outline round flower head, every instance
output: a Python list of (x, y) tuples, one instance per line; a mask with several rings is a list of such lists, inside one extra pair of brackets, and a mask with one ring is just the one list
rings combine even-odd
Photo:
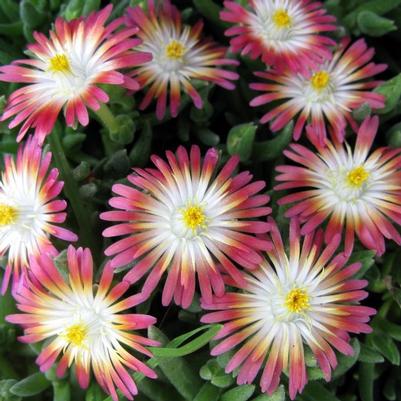
[(88, 387), (91, 367), (99, 385), (117, 401), (116, 386), (131, 401), (138, 390), (127, 369), (138, 371), (148, 377), (155, 378), (156, 374), (141, 361), (129, 353), (126, 349), (131, 348), (148, 356), (152, 356), (151, 352), (144, 347), (159, 345), (154, 341), (140, 336), (132, 331), (146, 328), (155, 323), (156, 319), (151, 316), (138, 314), (123, 314), (119, 313), (140, 303), (144, 299), (137, 294), (121, 300), (120, 299), (129, 287), (129, 283), (123, 281), (111, 288), (113, 276), (111, 265), (106, 265), (94, 295), (92, 257), (89, 250), (70, 246), (67, 253), (68, 274), (65, 279), (56, 268), (52, 259), (47, 255), (40, 255), (37, 259), (32, 258), (30, 262), (30, 273), (24, 284), (19, 287), (15, 297), (18, 309), (25, 313), (6, 316), (6, 321), (24, 326), (24, 334), (18, 340), (28, 343), (36, 343), (44, 340), (48, 341), (39, 355), (36, 361), (42, 371), (46, 371), (57, 363), (56, 374), (63, 377), (67, 368), (74, 363), (78, 382), (83, 389)]
[[(307, 382), (304, 351), (306, 346), (311, 349), (327, 381), (331, 379), (331, 371), (338, 365), (334, 349), (346, 355), (353, 355), (353, 349), (349, 343), (349, 333), (368, 333), (372, 329), (366, 324), (375, 310), (367, 307), (359, 306), (357, 302), (367, 297), (367, 292), (360, 290), (368, 284), (365, 280), (357, 280), (351, 278), (360, 268), (360, 262), (344, 267), (347, 259), (341, 254), (333, 258), (340, 241), (340, 236), (335, 236), (327, 247), (322, 248), (322, 232), (307, 234), (301, 245), (298, 221), (294, 219), (290, 223), (289, 256), (286, 252), (277, 226), (273, 225), (271, 236), (274, 246), (267, 254), (268, 258), (261, 263), (259, 269), (253, 270), (250, 274), (244, 273), (245, 285), (238, 287), (243, 291), (226, 293), (223, 297), (214, 297), (212, 302), (202, 301), (202, 308), (215, 311), (204, 316), (201, 321), (209, 323), (224, 322), (224, 326), (215, 338), (223, 340), (212, 349), (212, 355), (218, 355), (236, 349), (226, 367), (227, 374), (238, 368), (237, 384), (253, 383), (260, 370), (261, 374), (260, 383), (262, 392), (273, 393), (279, 384), (282, 371), (288, 372), (290, 398), (294, 399), (297, 393), (302, 391)], [(228, 280), (228, 284), (235, 285)]]
[(195, 106), (199, 109), (203, 107), (202, 99), (191, 81), (195, 79), (212, 82), (230, 90), (236, 88), (231, 81), (238, 79), (238, 74), (218, 68), (219, 66), (230, 65), (237, 65), (237, 61), (225, 58), (226, 49), (209, 40), (202, 39), (203, 23), (200, 21), (193, 26), (182, 25), (181, 16), (176, 7), (172, 6), (169, 0), (162, 1), (163, 5), (155, 8), (153, 0), (149, 0), (147, 14), (138, 6), (134, 8), (129, 8), (126, 16), (127, 26), (139, 26), (138, 36), (142, 39), (142, 45), (137, 50), (151, 53), (153, 57), (152, 61), (145, 62), (139, 67), (134, 70), (134, 75), (142, 86), (148, 87), (144, 98), (140, 105), (140, 109), (145, 109), (153, 99), (157, 99), (156, 110), (156, 115), (159, 120), (165, 116), (168, 93), (170, 91), (169, 97), (171, 116), (176, 117), (178, 113), (181, 101), (181, 87), (192, 99)]
[(1, 120), (14, 117), (9, 126), (11, 129), (24, 121), (19, 133), (19, 141), (32, 126), (40, 144), (51, 131), (59, 113), (63, 107), (67, 125), (72, 126), (78, 121), (85, 126), (89, 121), (87, 107), (97, 111), (101, 104), (108, 101), (108, 95), (96, 85), (101, 83), (124, 85), (131, 89), (139, 90), (139, 84), (135, 81), (119, 72), (121, 68), (132, 67), (151, 58), (150, 54), (145, 54), (128, 50), (138, 45), (141, 40), (132, 38), (137, 29), (125, 29), (118, 32), (114, 31), (122, 24), (118, 19), (105, 27), (105, 23), (111, 12), (113, 6), (109, 5), (101, 11), (93, 13), (87, 17), (73, 20), (68, 22), (59, 17), (56, 21), (54, 30), (50, 32), (50, 39), (41, 33), (34, 32), (36, 43), (28, 45), (28, 49), (32, 55), (33, 59), (16, 60), (10, 65), (0, 67), (0, 81), (29, 84), (17, 90), (11, 95)]
[(311, 124), (307, 128), (308, 135), (313, 143), (324, 144), (326, 139), (326, 119), (329, 123), (331, 136), (339, 141), (343, 141), (345, 129), (348, 121), (356, 132), (358, 128), (350, 113), (366, 103), (373, 109), (384, 107), (385, 96), (368, 91), (378, 85), (379, 81), (363, 81), (387, 69), (385, 64), (376, 65), (370, 61), (375, 53), (372, 48), (368, 49), (364, 40), (360, 39), (346, 50), (349, 40), (344, 40), (334, 55), (333, 59), (324, 63), (305, 74), (288, 71), (284, 72), (257, 72), (257, 76), (267, 79), (270, 83), (258, 83), (250, 84), (251, 88), (265, 93), (252, 100), (250, 104), (254, 107), (277, 100), (282, 102), (262, 117), (261, 122), (265, 123), (271, 121), (271, 131), (277, 131), (281, 129), (294, 117), (299, 116), (294, 131), (294, 139), (298, 140), (308, 120)]
[(382, 148), (368, 154), (376, 134), (379, 122), (378, 117), (373, 117), (365, 120), (359, 129), (354, 150), (346, 143), (342, 144), (328, 142), (326, 147), (318, 148), (317, 154), (300, 145), (293, 144), (284, 154), (302, 166), (287, 165), (276, 167), (280, 174), (275, 178), (281, 183), (274, 188), (277, 190), (299, 188), (306, 189), (286, 196), (279, 200), (278, 204), (298, 203), (287, 210), (286, 217), (298, 216), (304, 224), (300, 233), (305, 234), (327, 221), (326, 236), (327, 241), (335, 235), (341, 234), (344, 228), (346, 232), (345, 241), (346, 252), (351, 253), (353, 246), (355, 233), (365, 247), (375, 250), (379, 255), (385, 252), (385, 238), (394, 240), (401, 245), (401, 237), (390, 221), (401, 224), (400, 196), (401, 192), (401, 148), (392, 149)]
[(224, 1), (224, 9), (220, 14), (220, 18), (224, 21), (236, 24), (225, 32), (226, 36), (234, 37), (230, 43), (234, 52), (239, 52), (243, 55), (247, 55), (254, 59), (260, 57), (264, 63), (279, 69), (290, 68), (297, 71), (304, 70), (306, 66), (313, 66), (332, 56), (328, 47), (336, 42), (318, 33), (336, 30), (335, 18), (326, 14), (322, 4), (311, 0), (249, 0), (247, 8), (233, 1)]
[(66, 241), (75, 241), (77, 238), (75, 234), (54, 224), (64, 222), (66, 218), (64, 211), (66, 207), (66, 201), (56, 199), (63, 187), (63, 182), (58, 181), (58, 171), (55, 167), (49, 171), (52, 154), (48, 152), (42, 155), (42, 150), (33, 139), (29, 138), (25, 145), (20, 145), (16, 160), (11, 155), (6, 155), (4, 159), (5, 167), (0, 180), (0, 255), (7, 255), (7, 265), (2, 287), (2, 294), (6, 291), (11, 274), (14, 274), (14, 283), (18, 283), (21, 272), (27, 268), (29, 256), (34, 256), (44, 252), (55, 254), (56, 250), (49, 240), (50, 234)]
[(106, 212), (100, 216), (105, 220), (123, 222), (103, 231), (106, 237), (129, 235), (107, 248), (106, 255), (115, 255), (111, 264), (116, 267), (136, 262), (131, 271), (127, 273), (125, 280), (135, 283), (150, 270), (142, 291), (147, 298), (158, 283), (164, 272), (168, 273), (162, 296), (163, 305), (169, 304), (174, 296), (175, 303), (187, 308), (193, 299), (197, 274), (201, 293), (206, 299), (210, 299), (213, 291), (218, 295), (224, 294), (224, 285), (216, 261), (221, 264), (221, 268), (236, 280), (241, 281), (242, 276), (233, 261), (247, 268), (256, 267), (261, 258), (258, 251), (268, 249), (270, 243), (251, 234), (267, 232), (269, 225), (265, 222), (259, 222), (250, 219), (270, 214), (271, 209), (265, 206), (269, 199), (267, 195), (256, 195), (266, 184), (261, 181), (251, 183), (252, 176), (247, 171), (234, 176), (233, 172), (240, 160), (233, 156), (217, 174), (218, 152), (214, 149), (209, 149), (202, 162), (199, 148), (193, 145), (189, 155), (183, 147), (179, 147), (176, 153), (166, 152), (168, 163), (155, 155), (151, 158), (157, 169), (137, 169), (127, 180), (136, 187), (119, 184), (113, 186), (113, 192), (119, 196), (110, 199), (110, 205), (121, 210)]

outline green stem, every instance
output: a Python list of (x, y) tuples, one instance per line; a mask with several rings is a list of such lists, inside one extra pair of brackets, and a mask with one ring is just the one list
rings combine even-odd
[(91, 209), (88, 204), (84, 203), (79, 194), (79, 187), (73, 176), (72, 171), (63, 149), (59, 134), (60, 130), (60, 126), (56, 126), (56, 129), (48, 136), (48, 140), (54, 159), (55, 164), (59, 170), (61, 177), (64, 182), (64, 192), (69, 201), (72, 208), (79, 227), (79, 240), (82, 245), (90, 248), (93, 254), (97, 255), (98, 244), (93, 240), (94, 236), (92, 232)]
[(118, 131), (119, 129), (118, 123), (117, 120), (109, 108), (106, 104), (102, 104), (98, 110), (95, 113), (105, 128), (109, 130), (110, 133), (114, 133)]

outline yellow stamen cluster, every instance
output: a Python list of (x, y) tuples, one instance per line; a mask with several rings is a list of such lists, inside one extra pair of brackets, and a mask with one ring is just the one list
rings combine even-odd
[(78, 347), (82, 346), (83, 343), (87, 335), (87, 327), (83, 324), (74, 324), (67, 329), (65, 335), (66, 340), (70, 343)]
[(363, 184), (369, 177), (369, 172), (365, 170), (364, 166), (359, 166), (354, 168), (347, 173), (347, 177), (346, 177), (348, 185), (349, 185), (355, 188), (360, 188)]
[(14, 223), (18, 215), (18, 210), (14, 207), (4, 204), (0, 204), (0, 226), (5, 226)]
[(312, 87), (316, 90), (322, 90), (326, 88), (329, 85), (330, 81), (330, 76), (328, 72), (324, 71), (320, 71), (312, 75), (311, 82)]
[(169, 59), (176, 60), (181, 60), (185, 54), (186, 50), (183, 44), (177, 40), (173, 40), (166, 46), (165, 51), (166, 55)]
[(292, 25), (292, 19), (286, 10), (282, 9), (276, 10), (273, 15), (272, 19), (275, 25), (279, 28), (290, 28)]
[(303, 290), (298, 288), (295, 288), (290, 291), (286, 296), (285, 305), (290, 312), (295, 313), (300, 313), (306, 310), (310, 307), (309, 297), (306, 291)]
[(63, 72), (61, 73), (71, 72), (71, 69), (69, 61), (66, 55), (64, 54), (56, 54), (55, 56), (51, 58), (49, 62), (50, 66), (49, 65), (49, 70), (53, 72)]
[(207, 219), (202, 208), (200, 206), (196, 205), (191, 205), (183, 210), (182, 213), (183, 220), (186, 227), (194, 231), (200, 228), (202, 229), (206, 228), (206, 223)]

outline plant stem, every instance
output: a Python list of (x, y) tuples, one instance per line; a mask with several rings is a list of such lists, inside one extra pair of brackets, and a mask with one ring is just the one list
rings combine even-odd
[(109, 108), (106, 104), (102, 104), (98, 110), (95, 113), (105, 128), (109, 130), (110, 133), (114, 133), (118, 131), (119, 129), (118, 123), (117, 120)]
[(84, 246), (89, 247), (96, 256), (98, 247), (96, 243), (93, 239), (94, 238), (91, 219), (92, 211), (89, 205), (80, 198), (79, 191), (79, 187), (73, 177), (72, 171), (64, 152), (60, 138), (60, 127), (56, 125), (56, 129), (48, 136), (48, 140), (54, 159), (56, 165), (64, 182), (64, 192), (69, 201), (72, 208), (79, 227), (79, 242)]

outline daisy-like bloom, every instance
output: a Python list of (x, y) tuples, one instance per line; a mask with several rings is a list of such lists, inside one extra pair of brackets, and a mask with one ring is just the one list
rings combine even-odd
[(328, 47), (334, 45), (334, 41), (319, 33), (336, 30), (335, 18), (327, 15), (322, 3), (311, 0), (249, 0), (247, 8), (233, 1), (224, 1), (224, 8), (219, 17), (224, 21), (237, 24), (225, 31), (225, 35), (232, 37), (230, 44), (234, 52), (239, 52), (243, 55), (247, 55), (254, 59), (261, 57), (262, 61), (279, 69), (288, 68), (298, 71), (304, 70), (306, 66), (313, 66), (332, 56)]
[(161, 7), (155, 7), (153, 0), (149, 0), (147, 14), (138, 6), (127, 10), (126, 20), (127, 26), (139, 26), (138, 37), (142, 39), (142, 45), (138, 46), (136, 50), (151, 53), (153, 57), (152, 61), (145, 62), (139, 67), (134, 69), (134, 76), (147, 90), (143, 100), (140, 105), (140, 109), (145, 109), (153, 99), (157, 99), (156, 110), (156, 115), (159, 120), (164, 117), (169, 96), (170, 112), (173, 117), (177, 116), (181, 101), (181, 89), (191, 97), (194, 104), (199, 110), (204, 106), (200, 95), (193, 85), (193, 80), (209, 81), (231, 91), (236, 86), (230, 81), (238, 79), (238, 74), (224, 70), (219, 66), (232, 65), (237, 65), (238, 61), (227, 59), (225, 55), (227, 49), (202, 38), (203, 23), (199, 21), (193, 27), (182, 24), (180, 12), (167, 0), (163, 1)]
[(18, 339), (26, 343), (36, 343), (47, 339), (47, 343), (43, 348), (36, 361), (43, 373), (57, 363), (57, 376), (63, 376), (67, 368), (74, 364), (78, 381), (82, 388), (88, 388), (91, 368), (100, 386), (117, 401), (116, 387), (131, 401), (138, 390), (127, 369), (138, 371), (151, 378), (155, 378), (156, 374), (144, 363), (128, 352), (129, 348), (148, 356), (153, 354), (143, 346), (158, 346), (157, 342), (139, 335), (134, 331), (146, 328), (155, 323), (155, 317), (140, 314), (120, 313), (142, 302), (143, 298), (138, 294), (120, 300), (129, 287), (129, 283), (123, 281), (112, 287), (113, 273), (110, 264), (105, 267), (95, 291), (93, 285), (93, 262), (89, 249), (74, 249), (71, 245), (67, 252), (68, 274), (66, 278), (61, 275), (48, 255), (41, 255), (37, 258), (30, 258), (30, 273), (24, 284), (20, 286), (15, 296), (18, 309), (24, 313), (6, 316), (6, 320), (11, 323), (23, 325), (24, 335)]
[(2, 286), (2, 294), (6, 291), (12, 272), (14, 277), (14, 283), (18, 283), (21, 272), (25, 271), (28, 265), (28, 258), (42, 253), (58, 253), (48, 237), (51, 235), (67, 241), (77, 241), (76, 235), (69, 231), (55, 224), (65, 222), (66, 216), (66, 201), (55, 198), (60, 194), (64, 183), (58, 180), (59, 171), (55, 168), (49, 169), (52, 156), (50, 152), (43, 154), (35, 139), (29, 138), (25, 145), (20, 146), (16, 159), (9, 155), (5, 156), (4, 161), (5, 167), (0, 180), (0, 255), (7, 255), (7, 264)]
[(238, 157), (232, 157), (219, 172), (217, 168), (219, 157), (216, 149), (210, 149), (202, 161), (199, 147), (193, 145), (189, 154), (183, 147), (179, 147), (176, 153), (166, 152), (168, 163), (156, 156), (151, 157), (157, 169), (135, 169), (135, 173), (127, 178), (134, 187), (120, 184), (113, 185), (113, 191), (117, 196), (110, 200), (110, 205), (118, 210), (102, 213), (101, 219), (122, 222), (105, 230), (103, 235), (107, 237), (128, 235), (106, 249), (106, 256), (115, 255), (111, 262), (114, 268), (136, 262), (124, 279), (134, 284), (150, 270), (142, 291), (147, 298), (159, 282), (164, 272), (168, 273), (162, 296), (162, 305), (168, 305), (173, 298), (176, 304), (188, 307), (193, 299), (197, 275), (201, 292), (206, 299), (211, 299), (212, 291), (219, 295), (224, 294), (224, 285), (219, 268), (241, 283), (243, 277), (234, 262), (246, 268), (255, 268), (261, 259), (259, 251), (269, 249), (269, 241), (252, 235), (268, 232), (269, 224), (251, 219), (269, 214), (272, 210), (265, 206), (269, 199), (268, 195), (258, 194), (266, 185), (263, 181), (251, 182), (253, 176), (246, 171), (236, 175), (232, 174), (239, 162)]
[(326, 62), (304, 74), (289, 71), (283, 72), (260, 72), (254, 73), (259, 77), (267, 79), (269, 83), (258, 83), (250, 84), (251, 88), (265, 93), (252, 100), (250, 104), (255, 107), (278, 100), (281, 104), (274, 108), (262, 117), (261, 123), (271, 122), (271, 131), (277, 131), (283, 128), (291, 119), (298, 116), (294, 131), (294, 139), (298, 140), (306, 123), (311, 122), (306, 131), (313, 142), (323, 144), (326, 138), (326, 120), (329, 122), (331, 135), (339, 141), (343, 141), (347, 120), (356, 132), (358, 128), (350, 113), (366, 103), (372, 108), (376, 109), (384, 107), (385, 97), (380, 94), (368, 91), (378, 85), (380, 81), (365, 81), (369, 78), (381, 72), (386, 69), (386, 65), (370, 62), (374, 54), (374, 49), (368, 48), (364, 40), (360, 39), (348, 48), (349, 40), (345, 38), (331, 60)]
[(87, 107), (95, 111), (99, 109), (101, 103), (107, 103), (109, 98), (106, 92), (96, 85), (104, 83), (123, 85), (133, 90), (139, 89), (139, 83), (118, 71), (123, 68), (133, 67), (151, 59), (151, 55), (130, 50), (139, 44), (140, 40), (132, 37), (138, 30), (134, 28), (124, 29), (115, 33), (123, 21), (117, 20), (108, 25), (104, 25), (112, 10), (112, 4), (100, 11), (93, 13), (88, 17), (76, 19), (68, 22), (60, 18), (56, 19), (54, 31), (50, 31), (50, 39), (41, 33), (34, 32), (36, 43), (28, 45), (28, 49), (32, 55), (32, 59), (16, 60), (10, 65), (0, 67), (0, 81), (29, 84), (17, 90), (11, 95), (1, 120), (14, 117), (8, 127), (12, 128), (24, 122), (19, 132), (19, 141), (32, 126), (40, 144), (51, 131), (60, 111), (64, 108), (65, 119), (68, 126), (75, 125), (77, 119), (84, 127), (89, 121)]
[(297, 203), (288, 209), (285, 216), (290, 217), (298, 216), (304, 224), (300, 233), (305, 234), (327, 221), (326, 241), (346, 229), (345, 242), (346, 252), (350, 253), (353, 247), (355, 233), (365, 247), (375, 250), (380, 256), (385, 250), (385, 239), (392, 239), (401, 245), (401, 236), (394, 227), (391, 220), (401, 225), (401, 190), (401, 149), (380, 148), (369, 154), (370, 149), (378, 128), (379, 121), (377, 116), (365, 120), (359, 129), (354, 150), (346, 142), (342, 144), (328, 142), (326, 147), (321, 148), (315, 153), (300, 145), (292, 144), (284, 154), (301, 166), (288, 165), (276, 167), (280, 174), (275, 179), (281, 183), (275, 187), (276, 190), (304, 188), (300, 192), (296, 192), (279, 199), (279, 204)]
[(346, 355), (353, 355), (353, 349), (349, 343), (350, 338), (349, 333), (368, 333), (372, 330), (368, 325), (369, 317), (375, 313), (374, 309), (360, 306), (358, 302), (367, 296), (367, 292), (360, 290), (367, 285), (367, 280), (356, 280), (351, 277), (360, 269), (361, 264), (357, 263), (344, 267), (347, 260), (343, 253), (332, 258), (339, 245), (340, 237), (336, 235), (327, 247), (322, 247), (322, 232), (307, 234), (301, 244), (298, 222), (294, 219), (290, 223), (289, 254), (285, 250), (278, 228), (274, 225), (270, 233), (274, 246), (258, 269), (254, 270), (250, 274), (244, 273), (245, 285), (239, 287), (234, 283), (228, 283), (238, 287), (242, 292), (230, 292), (221, 297), (214, 297), (212, 302), (202, 301), (203, 308), (215, 311), (203, 316), (202, 321), (207, 323), (224, 322), (224, 326), (215, 338), (222, 341), (212, 349), (212, 355), (219, 355), (230, 350), (236, 350), (226, 367), (227, 374), (238, 368), (237, 384), (252, 383), (260, 371), (261, 375), (260, 384), (262, 392), (273, 393), (279, 384), (281, 374), (284, 370), (289, 375), (289, 393), (292, 400), (303, 389), (307, 382), (304, 353), (306, 346), (310, 348), (327, 381), (331, 379), (331, 371), (338, 365), (334, 349)]

